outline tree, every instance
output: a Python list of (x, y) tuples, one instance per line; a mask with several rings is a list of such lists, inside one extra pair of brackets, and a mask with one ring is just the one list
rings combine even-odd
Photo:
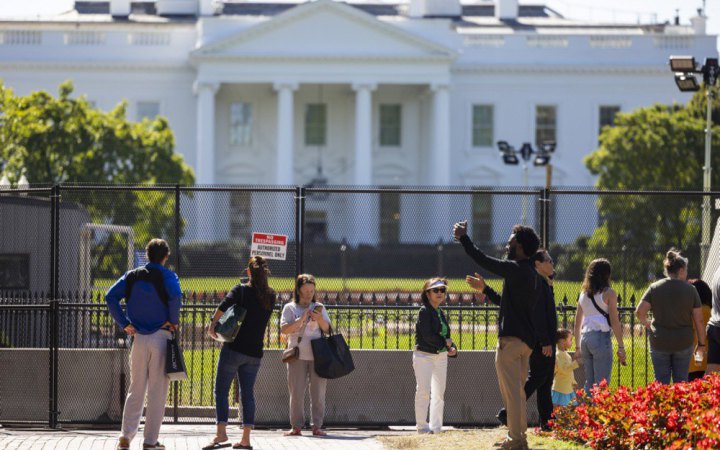
[[(599, 148), (585, 158), (585, 164), (592, 174), (598, 176), (596, 186), (602, 190), (616, 189), (637, 190), (702, 190), (702, 168), (704, 160), (705, 96), (703, 89), (694, 96), (686, 106), (678, 105), (669, 106), (659, 104), (618, 115), (613, 126), (602, 129)], [(699, 245), (701, 229), (702, 196), (601, 195), (597, 201), (601, 223), (588, 242), (588, 253), (583, 262), (585, 267), (593, 255), (623, 255), (627, 281), (643, 285), (651, 274), (659, 275), (663, 253), (673, 245), (685, 251), (691, 259), (691, 273), (697, 273), (699, 266)], [(718, 149), (720, 129), (714, 127), (713, 146)], [(720, 152), (714, 151), (712, 162), (715, 167), (720, 166)], [(720, 117), (720, 104), (715, 96), (714, 114)], [(713, 171), (713, 185), (718, 186), (720, 173)]]
[[(15, 184), (23, 174), (34, 184), (78, 183), (150, 185), (168, 183), (193, 184), (194, 178), (192, 170), (174, 150), (174, 137), (166, 119), (161, 117), (140, 122), (129, 122), (126, 117), (126, 103), (122, 102), (107, 113), (91, 107), (83, 97), (72, 98), (73, 86), (70, 81), (60, 84), (57, 98), (41, 90), (26, 96), (15, 95), (12, 90), (0, 83), (0, 161), (6, 161), (2, 172)], [(93, 222), (133, 226), (136, 244), (142, 246), (152, 237), (161, 236), (169, 237), (175, 235), (174, 208), (174, 195), (162, 192), (144, 191), (79, 191), (63, 193), (63, 201), (72, 201), (83, 205), (91, 215)], [(115, 255), (122, 255), (123, 243), (118, 235), (98, 236), (100, 247), (94, 256), (95, 276), (115, 275), (122, 266)]]

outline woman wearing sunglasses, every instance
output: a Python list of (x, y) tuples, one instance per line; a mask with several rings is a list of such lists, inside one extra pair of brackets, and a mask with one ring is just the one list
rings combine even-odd
[[(419, 311), (416, 325), (415, 348), (413, 355), (413, 366), (416, 379), (415, 410), (417, 433), (438, 433), (442, 431), (443, 416), (447, 369), (447, 358), (457, 356), (457, 350), (450, 337), (450, 329), (446, 318), (439, 306), (445, 301), (447, 294), (447, 280), (443, 278), (431, 278), (424, 283), (421, 299), (423, 304)], [(430, 408), (428, 424), (428, 407)]]

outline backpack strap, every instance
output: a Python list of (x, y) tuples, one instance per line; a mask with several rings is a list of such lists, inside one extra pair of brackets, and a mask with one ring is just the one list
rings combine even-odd
[(611, 322), (610, 320), (609, 313), (600, 308), (596, 301), (595, 302), (594, 296), (586, 293), (589, 297), (593, 305), (597, 310), (599, 313), (605, 317), (607, 321), (609, 326), (611, 326)]
[(165, 287), (162, 273), (159, 269), (142, 266), (131, 271), (126, 274), (125, 283), (125, 296), (126, 302), (130, 297), (134, 284), (139, 281), (143, 281), (151, 283), (163, 303), (167, 306), (169, 302), (169, 296)]

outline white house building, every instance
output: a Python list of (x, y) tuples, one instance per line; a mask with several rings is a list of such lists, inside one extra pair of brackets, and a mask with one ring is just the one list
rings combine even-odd
[[(98, 107), (108, 109), (126, 98), (132, 119), (164, 114), (174, 130), (178, 152), (194, 167), (198, 184), (253, 184), (304, 185), (322, 178), (330, 185), (523, 186), (523, 170), (503, 165), (495, 144), (502, 139), (519, 148), (523, 142), (555, 141), (553, 184), (557, 186), (590, 186), (594, 182), (581, 160), (596, 147), (600, 128), (611, 123), (615, 113), (655, 103), (686, 102), (689, 96), (678, 92), (667, 64), (670, 54), (688, 54), (700, 58), (716, 55), (716, 36), (707, 35), (701, 14), (689, 24), (624, 25), (587, 23), (569, 20), (543, 5), (518, 5), (517, 0), (462, 2), (455, 0), (398, 0), (398, 4), (323, 0), (295, 3), (196, 0), (114, 1), (76, 1), (72, 11), (54, 17), (1, 19), (0, 24), (0, 78), (21, 95), (41, 88), (53, 92), (60, 82), (72, 78), (77, 91)], [(359, 225), (352, 243), (404, 240), (403, 236), (426, 235), (429, 243), (448, 236), (448, 229), (406, 233), (404, 227), (416, 227), (423, 208), (407, 211), (400, 201), (360, 202), (343, 210), (310, 201), (307, 209), (319, 224), (317, 239), (341, 240), (328, 218), (335, 214), (358, 214), (370, 218)], [(475, 217), (471, 225), (493, 242), (505, 239), (508, 226), (519, 217), (494, 217), (486, 198), (476, 205), (450, 205)], [(529, 185), (545, 185), (545, 170), (529, 168)], [(253, 220), (261, 220), (251, 199), (231, 207), (249, 210)], [(232, 223), (212, 225), (221, 236), (232, 236)], [(412, 219), (393, 227), (382, 223), (396, 216)], [(563, 242), (575, 237), (558, 228), (556, 238)]]

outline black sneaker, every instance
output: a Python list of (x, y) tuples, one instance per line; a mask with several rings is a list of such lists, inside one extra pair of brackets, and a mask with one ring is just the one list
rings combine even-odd
[(505, 426), (507, 426), (507, 413), (505, 408), (501, 408), (496, 416), (496, 417), (501, 424)]

